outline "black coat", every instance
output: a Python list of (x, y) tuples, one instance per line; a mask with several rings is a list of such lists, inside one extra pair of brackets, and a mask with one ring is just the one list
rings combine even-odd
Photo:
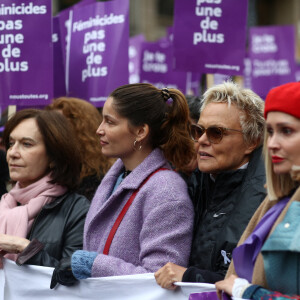
[(6, 183), (9, 179), (9, 174), (8, 165), (6, 159), (6, 155), (4, 151), (2, 150), (0, 150), (0, 198), (3, 194), (7, 193), (6, 187)]
[(183, 281), (190, 282), (199, 282), (214, 283), (219, 280), (223, 279), (229, 266), (229, 260), (231, 260), (232, 253), (250, 219), (266, 195), (266, 191), (264, 187), (265, 181), (265, 171), (260, 147), (252, 153), (247, 169), (241, 169), (233, 171), (228, 171), (217, 175), (215, 182), (211, 179), (209, 174), (202, 173), (198, 170), (194, 172), (189, 181), (189, 191), (195, 207), (195, 219), (194, 234), (190, 258), (189, 267), (184, 274)]
[(85, 219), (90, 203), (85, 197), (71, 192), (69, 192), (59, 197), (54, 201), (44, 206), (34, 221), (33, 225), (27, 237), (31, 242), (27, 248), (19, 255), (17, 262), (19, 264), (29, 264), (43, 266), (54, 267), (58, 265), (59, 261), (63, 258), (71, 256), (74, 251), (82, 249), (83, 243), (83, 231)]

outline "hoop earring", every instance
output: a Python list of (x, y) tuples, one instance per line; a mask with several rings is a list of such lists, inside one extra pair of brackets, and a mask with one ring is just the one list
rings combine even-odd
[(134, 150), (139, 151), (142, 149), (142, 144), (140, 144), (138, 148), (136, 146), (138, 145), (136, 145), (138, 141), (136, 140), (135, 139), (133, 146)]

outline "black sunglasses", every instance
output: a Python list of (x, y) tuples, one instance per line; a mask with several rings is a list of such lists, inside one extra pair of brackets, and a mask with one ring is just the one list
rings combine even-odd
[(207, 128), (206, 128), (201, 125), (192, 124), (191, 127), (191, 136), (194, 141), (197, 142), (200, 137), (206, 132), (207, 137), (210, 143), (216, 144), (220, 143), (223, 138), (225, 132), (228, 131), (234, 131), (242, 133), (242, 131), (240, 130), (233, 129), (217, 126), (211, 126)]

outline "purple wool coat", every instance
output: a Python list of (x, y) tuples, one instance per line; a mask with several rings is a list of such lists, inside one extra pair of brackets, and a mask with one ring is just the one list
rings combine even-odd
[[(184, 181), (179, 174), (172, 170), (161, 150), (157, 148), (152, 151), (147, 158), (126, 177), (112, 194), (111, 194), (117, 179), (124, 167), (121, 159), (117, 160), (101, 182), (92, 201), (85, 223), (84, 236), (84, 250), (93, 251), (99, 253), (94, 261), (92, 268), (92, 277), (100, 277), (155, 272), (169, 261), (182, 266), (187, 266), (190, 252), (193, 228), (194, 210)], [(154, 174), (141, 188), (123, 219), (114, 237), (108, 255), (103, 255), (103, 249), (110, 231), (121, 210), (132, 194), (151, 173), (162, 167), (169, 170), (162, 170)]]

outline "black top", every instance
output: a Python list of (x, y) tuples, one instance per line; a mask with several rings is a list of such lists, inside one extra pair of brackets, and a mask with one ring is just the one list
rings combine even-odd
[[(37, 254), (33, 246), (31, 250), (23, 251), (25, 258), (21, 260), (27, 264), (52, 267), (56, 267), (62, 258), (70, 257), (74, 251), (82, 249), (83, 245), (83, 232), (86, 214), (89, 208), (89, 202), (84, 196), (69, 192), (54, 200), (54, 201), (44, 206), (34, 221), (31, 229), (27, 237), (30, 241), (37, 240), (44, 246)], [(18, 256), (21, 257), (23, 253)]]
[(266, 191), (264, 187), (265, 181), (265, 171), (260, 148), (254, 151), (250, 159), (247, 169), (241, 169), (233, 171), (228, 171), (217, 175), (215, 182), (211, 179), (209, 174), (202, 173), (198, 170), (193, 173), (189, 182), (189, 191), (195, 207), (195, 219), (194, 234), (190, 258), (189, 267), (184, 274), (183, 281), (190, 282), (199, 282), (214, 283), (219, 280), (223, 279), (229, 266), (233, 250), (236, 246), (240, 238), (250, 219), (266, 195)]
[(2, 150), (0, 150), (0, 198), (3, 194), (7, 193), (6, 187), (6, 183), (9, 179), (9, 174), (8, 165), (6, 159), (6, 155), (4, 151)]

